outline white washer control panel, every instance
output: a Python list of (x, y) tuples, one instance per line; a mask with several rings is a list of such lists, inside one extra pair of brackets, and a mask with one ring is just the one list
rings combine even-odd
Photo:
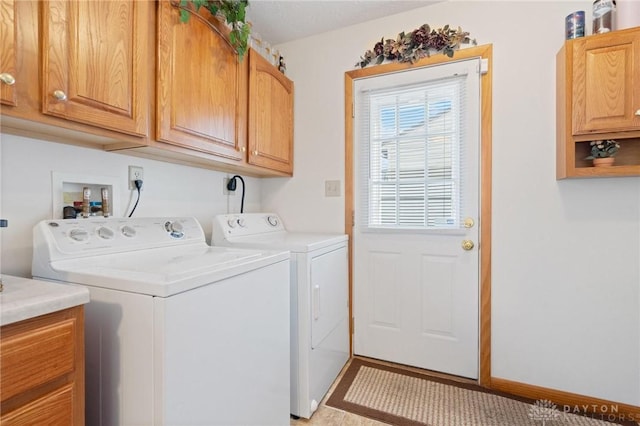
[(42, 221), (36, 227), (34, 234), (40, 241), (35, 244), (52, 244), (63, 257), (69, 254), (93, 255), (114, 253), (133, 250), (154, 248), (201, 241), (205, 241), (204, 233), (200, 225), (195, 218), (101, 218), (54, 220)]

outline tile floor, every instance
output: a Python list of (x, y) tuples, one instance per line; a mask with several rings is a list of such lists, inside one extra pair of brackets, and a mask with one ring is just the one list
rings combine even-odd
[(351, 413), (346, 412), (332, 407), (326, 406), (325, 402), (331, 394), (349, 365), (349, 360), (325, 396), (318, 409), (313, 415), (311, 419), (306, 419), (302, 418), (298, 420), (291, 419), (290, 426), (301, 426), (305, 425), (322, 426), (383, 426), (387, 424)]

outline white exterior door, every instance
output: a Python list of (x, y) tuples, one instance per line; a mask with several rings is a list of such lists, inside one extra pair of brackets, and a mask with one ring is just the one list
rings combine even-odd
[(479, 187), (480, 59), (473, 59), (355, 81), (354, 159), (355, 218), (354, 237), (354, 354), (472, 378), (478, 378), (479, 280)]

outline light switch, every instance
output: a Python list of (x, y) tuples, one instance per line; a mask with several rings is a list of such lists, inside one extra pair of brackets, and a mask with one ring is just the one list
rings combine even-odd
[(341, 195), (341, 191), (340, 180), (329, 180), (325, 181), (325, 196), (328, 197), (337, 197)]

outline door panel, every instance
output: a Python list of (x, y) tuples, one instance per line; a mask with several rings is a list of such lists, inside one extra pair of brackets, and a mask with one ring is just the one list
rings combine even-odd
[(313, 349), (317, 348), (322, 342), (347, 316), (347, 306), (345, 302), (348, 298), (348, 288), (345, 284), (347, 280), (347, 249), (345, 247), (314, 257), (311, 261), (311, 292), (312, 324), (311, 329)]
[[(426, 101), (425, 113), (417, 113), (423, 122), (420, 126), (413, 125), (409, 131), (422, 136), (412, 137), (408, 143), (384, 144), (406, 133), (405, 129), (395, 136), (385, 131), (380, 160), (376, 157), (379, 151), (367, 151), (367, 146), (375, 146), (371, 135), (360, 124), (359, 114), (376, 115), (360, 105), (356, 105), (355, 150), (368, 154), (355, 155), (354, 177), (356, 219), (353, 234), (354, 263), (353, 268), (354, 290), (354, 353), (360, 355), (471, 378), (478, 378), (479, 280), (479, 202), (479, 61), (475, 59), (446, 65), (397, 73), (386, 79), (370, 79), (356, 80), (354, 91), (357, 104), (369, 98), (359, 95), (394, 86), (406, 87), (428, 81), (436, 82), (449, 77), (465, 75), (463, 101), (445, 99), (439, 90), (435, 101)], [(385, 126), (384, 120), (398, 122), (415, 117), (420, 104), (411, 101), (399, 102), (395, 114), (382, 114), (378, 126)], [(453, 134), (442, 137), (442, 126), (434, 130), (428, 127), (444, 114), (447, 121), (453, 120), (452, 110), (461, 109), (459, 125), (453, 125)], [(460, 154), (444, 153), (432, 148), (455, 133)], [(433, 213), (436, 206), (430, 203), (438, 199), (440, 192), (453, 194), (441, 204), (450, 210), (449, 199), (453, 204), (454, 215)], [(383, 225), (396, 209), (397, 225)], [(444, 112), (435, 113), (429, 109), (433, 104), (445, 106)], [(461, 247), (464, 240), (472, 241), (474, 245), (470, 250)], [(372, 175), (377, 163), (382, 163), (380, 175)], [(457, 175), (447, 184), (440, 176)], [(372, 214), (362, 214), (363, 209), (374, 209)], [(462, 218), (472, 218), (474, 225), (470, 225)], [(413, 164), (424, 164), (424, 171)], [(407, 180), (411, 190), (403, 189)], [(432, 166), (439, 163), (446, 165), (442, 168)], [(450, 185), (458, 189), (448, 192)], [(402, 116), (402, 110), (411, 115)], [(386, 98), (380, 105), (386, 106)], [(370, 197), (378, 197), (373, 203)], [(422, 145), (415, 141), (423, 139)]]
[(17, 26), (16, 5), (14, 0), (0, 0), (0, 71), (3, 75), (0, 84), (0, 103), (15, 106), (17, 105), (17, 100), (15, 86), (17, 77), (17, 37), (16, 30)]
[[(573, 134), (577, 135), (597, 132), (635, 130), (638, 126), (638, 117), (635, 113), (640, 103), (640, 84), (633, 82), (640, 69), (640, 37), (635, 33), (613, 34), (574, 41), (573, 60), (573, 112)], [(615, 36), (615, 42), (610, 38)]]
[(420, 280), (421, 292), (422, 333), (433, 337), (440, 336), (455, 337), (454, 321), (451, 314), (454, 310), (455, 304), (453, 291), (455, 284), (456, 256), (449, 256), (422, 255)]
[(400, 301), (394, 285), (396, 278), (400, 276), (399, 265), (401, 254), (397, 253), (374, 251), (370, 251), (370, 255), (368, 258), (368, 269), (372, 272), (369, 280), (371, 287), (372, 324), (376, 326), (392, 329), (398, 329), (400, 325)]
[(293, 170), (293, 82), (286, 77), (264, 58), (254, 51), (250, 49), (249, 54), (250, 67), (249, 86), (249, 133), (248, 142), (249, 148), (248, 163), (291, 174)]
[(246, 93), (246, 63), (240, 63), (236, 52), (220, 33), (214, 29), (222, 25), (203, 8), (196, 14), (191, 14), (188, 22), (184, 23), (180, 21), (180, 10), (167, 1), (160, 1), (158, 8), (158, 47), (157, 126), (157, 139), (169, 144), (237, 160), (242, 160), (244, 144), (241, 137), (242, 128), (246, 119), (246, 100), (240, 93)]
[(42, 53), (42, 103), (43, 113), (138, 136), (147, 136), (149, 126), (148, 93), (150, 71), (148, 49), (149, 32), (148, 21), (153, 3), (148, 1), (65, 1), (51, 0), (42, 3)]

